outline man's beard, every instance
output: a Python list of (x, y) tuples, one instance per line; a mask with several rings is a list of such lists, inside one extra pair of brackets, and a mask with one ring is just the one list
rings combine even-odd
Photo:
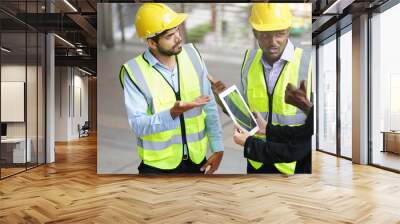
[(178, 54), (182, 51), (182, 47), (178, 48), (179, 49), (174, 51), (174, 50), (177, 46), (181, 44), (182, 43), (179, 43), (176, 45), (172, 48), (173, 49), (167, 50), (163, 48), (158, 44), (157, 45), (157, 49), (159, 52), (161, 54), (165, 56), (173, 56)]

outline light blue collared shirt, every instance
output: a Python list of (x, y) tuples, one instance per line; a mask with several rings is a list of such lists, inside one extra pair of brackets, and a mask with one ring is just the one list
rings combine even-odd
[[(125, 104), (129, 123), (135, 134), (138, 137), (164, 131), (178, 128), (180, 123), (179, 117), (172, 119), (169, 109), (156, 113), (150, 116), (146, 114), (148, 105), (146, 99), (134, 85), (126, 74), (124, 77), (124, 88)], [(209, 140), (212, 152), (224, 151), (222, 135), (222, 127), (219, 118), (217, 106), (212, 92), (210, 83), (206, 77), (208, 72), (203, 61), (203, 86), (206, 94), (211, 97), (211, 101), (202, 107), (206, 115), (205, 122), (205, 130)], [(153, 56), (153, 55), (148, 48), (144, 53), (144, 57), (149, 63), (152, 66), (159, 70), (164, 77), (174, 89), (175, 91), (179, 91), (178, 80), (178, 70), (176, 65), (172, 71), (170, 70)], [(187, 147), (185, 147), (184, 153), (187, 154)]]

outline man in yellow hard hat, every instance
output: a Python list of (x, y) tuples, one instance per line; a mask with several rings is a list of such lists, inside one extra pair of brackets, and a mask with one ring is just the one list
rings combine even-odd
[[(140, 174), (191, 173), (202, 173), (211, 174), (217, 170), (223, 156), (222, 129), (219, 120), (216, 104), (213, 97), (210, 84), (206, 77), (208, 73), (204, 63), (199, 53), (191, 43), (183, 45), (179, 27), (187, 19), (187, 14), (175, 12), (166, 5), (158, 3), (144, 3), (137, 12), (135, 23), (137, 35), (146, 42), (148, 48), (144, 53), (128, 61), (122, 65), (120, 72), (120, 80), (124, 90), (125, 102), (129, 123), (137, 138), (137, 150), (142, 161), (138, 168)], [(206, 160), (206, 155), (209, 143), (213, 154)]]
[[(289, 32), (292, 22), (292, 14), (287, 3), (253, 3), (249, 21), (253, 29), (254, 35), (258, 42), (260, 48), (246, 51), (241, 71), (241, 79), (242, 93), (252, 112), (256, 112), (259, 125), (266, 125), (265, 129), (261, 126), (258, 135), (251, 137), (238, 126), (234, 135), (235, 142), (244, 146), (245, 150), (244, 156), (248, 159), (247, 173), (281, 173), (285, 174), (304, 173), (311, 173), (311, 140), (313, 132), (313, 106), (310, 101), (311, 85), (311, 70), (310, 53), (293, 45), (289, 38)], [(210, 81), (212, 82), (214, 94), (218, 94), (226, 88), (222, 82), (214, 80), (209, 76)]]

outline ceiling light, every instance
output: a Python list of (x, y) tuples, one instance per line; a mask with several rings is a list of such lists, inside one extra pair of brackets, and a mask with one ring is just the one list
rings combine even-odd
[(64, 1), (74, 12), (78, 12), (78, 10), (69, 2), (67, 1), (69, 0), (64, 0)]
[(56, 34), (54, 34), (56, 37), (65, 43), (73, 48), (75, 48), (75, 45), (74, 45), (65, 39), (60, 36)]
[(92, 74), (87, 71), (82, 69), (78, 67), (78, 71), (79, 70), (84, 73), (90, 76), (92, 76)]
[(10, 53), (12, 51), (6, 48), (2, 47), (1, 46), (1, 51), (3, 51), (7, 53)]
[(338, 6), (337, 5), (340, 1), (341, 0), (337, 0), (326, 9), (324, 11), (322, 14), (326, 14), (331, 13), (332, 10), (337, 8), (334, 8)]
[(326, 9), (324, 11), (322, 14), (326, 15), (327, 14), (342, 14), (344, 9), (353, 3), (356, 0), (337, 0)]

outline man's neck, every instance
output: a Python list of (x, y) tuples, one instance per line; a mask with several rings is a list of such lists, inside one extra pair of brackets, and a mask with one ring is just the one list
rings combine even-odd
[(268, 58), (265, 54), (265, 59), (268, 64), (272, 67), (274, 63), (280, 59), (281, 55), (276, 59), (271, 59), (269, 56)]
[(175, 68), (176, 64), (176, 60), (175, 55), (171, 56), (167, 56), (159, 53), (159, 52), (154, 51), (150, 49), (150, 51), (153, 55), (161, 64), (165, 65), (168, 69), (172, 71)]

